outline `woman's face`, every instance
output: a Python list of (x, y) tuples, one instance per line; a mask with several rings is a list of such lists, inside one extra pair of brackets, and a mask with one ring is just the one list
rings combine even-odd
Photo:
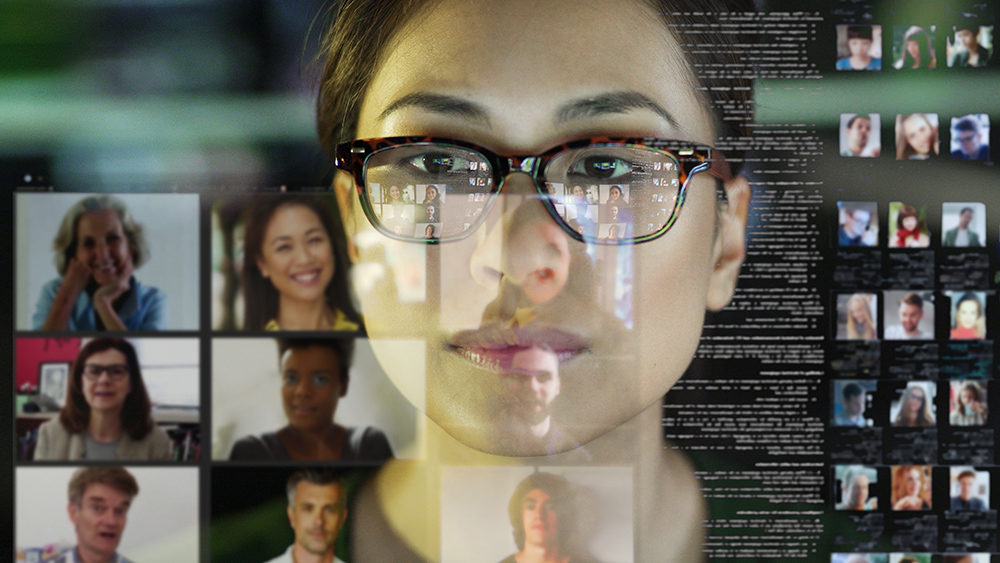
[(855, 323), (865, 323), (867, 316), (866, 305), (861, 299), (851, 301), (850, 308), (850, 313)]
[(933, 133), (930, 125), (924, 117), (917, 115), (912, 115), (903, 121), (904, 136), (911, 147), (917, 154), (926, 155), (931, 152), (932, 138)]
[(976, 396), (973, 390), (968, 388), (966, 388), (961, 391), (960, 397), (962, 405), (969, 405), (976, 402)]
[(919, 64), (920, 52), (920, 47), (918, 41), (914, 39), (910, 39), (906, 41), (906, 50), (911, 57), (913, 57)]
[(263, 276), (269, 279), (282, 298), (305, 302), (323, 301), (326, 288), (333, 276), (334, 270), (333, 252), (329, 237), (318, 216), (310, 209), (302, 205), (284, 205), (276, 209), (268, 222), (257, 264)]
[(436, 198), (438, 193), (436, 187), (431, 186), (426, 189), (426, 201), (432, 201)]
[(523, 510), (523, 520), (525, 536), (525, 544), (536, 545), (547, 545), (553, 542), (556, 536), (558, 523), (556, 514), (552, 508), (549, 495), (541, 489), (534, 489), (525, 496)]
[(906, 490), (907, 496), (915, 496), (919, 493), (921, 485), (921, 474), (919, 469), (915, 468), (906, 473)]
[(99, 285), (108, 285), (130, 278), (133, 272), (133, 264), (131, 252), (127, 237), (117, 213), (110, 208), (82, 214), (77, 223), (76, 233), (77, 241), (75, 258), (89, 269), (94, 280)]
[(616, 201), (618, 200), (621, 195), (621, 194), (620, 190), (614, 188), (610, 190), (610, 194), (611, 200)]
[[(115, 348), (91, 354), (84, 362), (84, 374), (81, 380), (84, 398), (92, 411), (107, 412), (120, 412), (123, 407), (126, 398), (132, 389), (131, 379), (128, 370), (127, 360), (124, 354)], [(121, 371), (123, 367), (127, 374), (120, 379), (114, 379), (110, 372), (116, 370)], [(95, 378), (86, 374), (91, 370), (102, 372)]]
[(910, 413), (919, 413), (924, 403), (924, 392), (918, 388), (911, 388), (909, 392), (906, 407)]
[(965, 300), (960, 303), (957, 311), (958, 323), (960, 327), (968, 329), (974, 328), (979, 317), (979, 305), (975, 301), (969, 300)]
[[(417, 255), (422, 269), (414, 287), (425, 288), (422, 300), (402, 291), (380, 290), (361, 295), (362, 308), (376, 354), (397, 385), (419, 407), (426, 401), (427, 416), (459, 440), (479, 450), (516, 455), (545, 453), (547, 442), (527, 433), (506, 382), (512, 357), (521, 350), (546, 344), (559, 355), (562, 390), (551, 419), (566, 438), (555, 447), (561, 450), (582, 444), (622, 424), (659, 399), (685, 371), (697, 347), (706, 308), (719, 309), (729, 301), (743, 254), (744, 183), (738, 179), (726, 185), (734, 204), (718, 214), (712, 177), (702, 174), (693, 179), (680, 218), (664, 238), (634, 246), (586, 245), (571, 238), (546, 212), (530, 178), (516, 172), (507, 178), (497, 202), (485, 212), (485, 222), (466, 240), (431, 246), (395, 242), (373, 232), (357, 233), (361, 259), (395, 263)], [(537, 154), (566, 141), (600, 135), (678, 139), (712, 144), (713, 124), (680, 49), (661, 18), (637, 2), (503, 2), (446, 0), (402, 29), (363, 99), (357, 137), (428, 135), (472, 141), (500, 154)], [(412, 364), (399, 361), (396, 345), (402, 338), (422, 343), (426, 352), (426, 383)], [(371, 230), (355, 197), (354, 229)], [(620, 260), (630, 261), (635, 280), (616, 268)], [(643, 49), (621, 50), (620, 45), (644, 45)], [(583, 187), (573, 186), (572, 194), (584, 197)], [(397, 270), (396, 285), (404, 283)]]
[(904, 229), (908, 231), (912, 231), (916, 229), (918, 225), (919, 221), (916, 216), (907, 216), (902, 219), (902, 225)]
[(282, 383), (281, 394), (285, 413), (290, 425), (302, 429), (314, 429), (326, 427), (332, 424), (333, 418), (339, 399), (346, 394), (347, 386), (341, 384), (339, 359), (336, 352), (330, 348), (319, 346), (310, 346), (303, 348), (293, 348), (286, 352), (282, 364)]
[(389, 196), (391, 201), (395, 201), (401, 198), (399, 187), (394, 185), (389, 188)]

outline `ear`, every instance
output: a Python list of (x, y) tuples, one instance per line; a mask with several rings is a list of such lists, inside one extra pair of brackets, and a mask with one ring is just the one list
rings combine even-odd
[(255, 258), (256, 264), (258, 268), (261, 273), (262, 277), (269, 278), (269, 271), (264, 261), (259, 257)]
[(724, 183), (728, 203), (722, 205), (718, 213), (718, 222), (713, 254), (715, 265), (709, 281), (707, 301), (707, 309), (714, 311), (722, 310), (730, 301), (735, 291), (738, 275), (746, 253), (746, 228), (751, 194), (751, 190), (745, 177), (738, 176)]
[(288, 506), (286, 507), (286, 511), (289, 521), (289, 523), (293, 530), (295, 529), (295, 524), (293, 516), (293, 508), (292, 506)]
[(354, 243), (354, 235), (356, 231), (354, 212), (354, 202), (356, 197), (354, 193), (356, 185), (352, 176), (343, 170), (337, 170), (333, 183), (333, 189), (337, 202), (346, 236), (348, 258), (352, 264), (358, 263), (358, 250)]
[(74, 502), (70, 501), (67, 507), (69, 517), (75, 528), (77, 523), (78, 513), (79, 508), (77, 506)]

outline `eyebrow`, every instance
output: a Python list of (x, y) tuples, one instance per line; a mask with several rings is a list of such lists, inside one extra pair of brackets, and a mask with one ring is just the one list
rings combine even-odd
[[(558, 125), (575, 120), (590, 119), (607, 115), (622, 114), (637, 109), (646, 109), (655, 113), (673, 127), (680, 127), (677, 119), (668, 111), (646, 96), (634, 91), (617, 91), (570, 101), (560, 106), (555, 113), (554, 123)], [(423, 92), (413, 92), (393, 101), (377, 118), (380, 122), (394, 112), (409, 107), (419, 108), (434, 113), (458, 117), (490, 125), (489, 113), (485, 106), (456, 96)]]
[[(271, 240), (269, 244), (273, 244), (287, 240), (291, 240), (293, 238), (292, 235), (279, 235)], [(318, 231), (324, 230), (319, 226), (308, 229), (304, 234), (304, 236), (308, 236)]]

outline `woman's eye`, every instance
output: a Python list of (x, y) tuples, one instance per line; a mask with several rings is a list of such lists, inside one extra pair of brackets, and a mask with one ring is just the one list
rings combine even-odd
[(428, 153), (409, 157), (403, 161), (407, 165), (414, 168), (420, 172), (435, 175), (439, 175), (455, 173), (466, 173), (469, 168), (469, 164), (467, 160), (452, 154), (442, 153)]
[(595, 179), (611, 179), (620, 180), (634, 171), (634, 167), (633, 163), (610, 155), (593, 155), (581, 159), (573, 163), (568, 170), (569, 175), (582, 176)]
[(281, 245), (275, 248), (275, 252), (285, 252), (291, 249), (291, 245)]
[(91, 248), (95, 246), (95, 243), (94, 239), (88, 238), (84, 239), (81, 243), (81, 247), (82, 246), (86, 248)]
[(283, 378), (285, 385), (294, 385), (298, 384), (299, 379), (297, 375), (291, 374), (286, 374)]
[(309, 239), (307, 242), (312, 245), (319, 244), (325, 242), (325, 239), (321, 237), (316, 237)]
[(313, 383), (318, 386), (324, 386), (330, 384), (330, 377), (323, 375), (315, 375), (312, 379)]

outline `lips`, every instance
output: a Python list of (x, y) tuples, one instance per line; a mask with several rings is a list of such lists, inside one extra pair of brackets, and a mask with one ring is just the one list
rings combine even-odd
[(292, 405), (291, 410), (294, 415), (302, 417), (306, 417), (314, 415), (319, 410), (315, 407), (313, 407), (302, 405)]
[(291, 280), (299, 284), (307, 286), (315, 285), (319, 280), (321, 271), (320, 269), (316, 269), (289, 275)]
[(450, 338), (446, 346), (451, 351), (479, 368), (501, 373), (514, 374), (511, 367), (514, 356), (518, 353), (534, 347), (549, 347), (556, 355), (560, 365), (590, 351), (590, 340), (559, 328), (539, 326), (510, 329), (493, 325), (489, 325), (477, 330), (459, 332)]

